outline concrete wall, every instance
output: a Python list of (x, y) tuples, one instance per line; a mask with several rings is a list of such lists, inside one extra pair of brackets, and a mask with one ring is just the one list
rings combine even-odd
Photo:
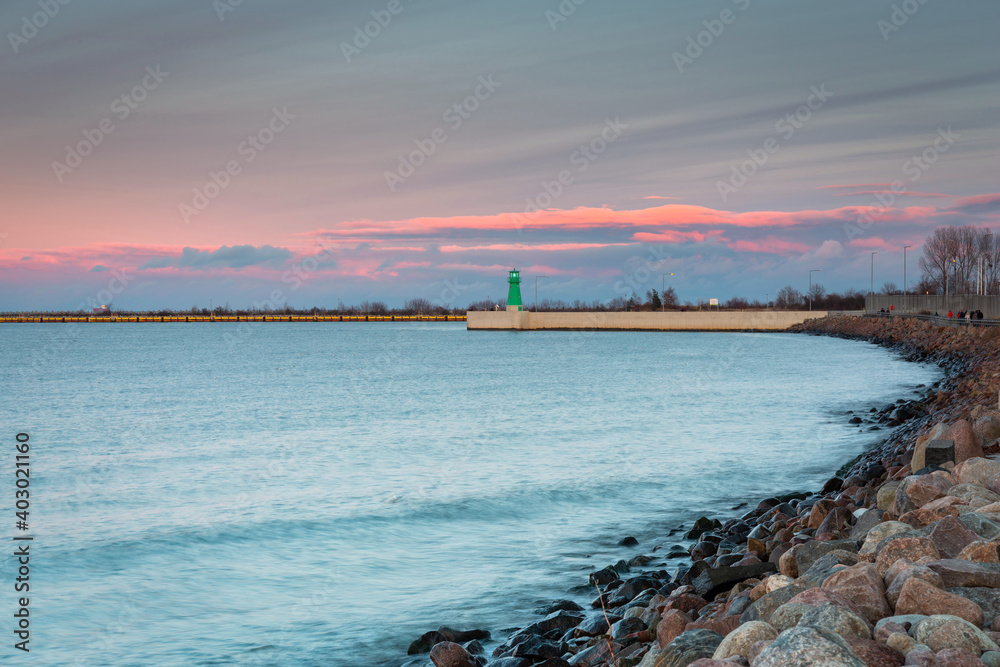
[(869, 295), (866, 299), (866, 311), (871, 312), (877, 312), (881, 309), (889, 310), (891, 304), (894, 312), (907, 313), (916, 313), (922, 311), (928, 311), (932, 314), (937, 312), (941, 315), (946, 315), (949, 310), (955, 313), (970, 310), (981, 310), (987, 319), (997, 319), (1000, 315), (1000, 296), (955, 295), (951, 296), (933, 295)]
[(549, 312), (471, 311), (467, 314), (467, 330), (625, 330), (696, 331), (741, 330), (780, 331), (809, 319), (826, 317), (825, 311), (767, 311), (665, 312)]

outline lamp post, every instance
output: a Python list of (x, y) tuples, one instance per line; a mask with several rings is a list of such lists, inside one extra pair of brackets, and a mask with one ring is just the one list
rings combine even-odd
[(820, 272), (823, 270), (810, 270), (809, 273), (809, 311), (812, 312), (812, 274), (816, 272)]
[(535, 311), (538, 312), (538, 278), (550, 278), (546, 275), (535, 275)]
[(910, 245), (905, 245), (903, 250), (904, 260), (904, 278), (903, 301), (903, 308), (904, 312), (907, 312), (907, 290), (906, 267), (906, 249), (913, 247)]
[(665, 301), (664, 297), (665, 293), (665, 276), (668, 275), (674, 276), (674, 273), (665, 273), (661, 275), (661, 312), (665, 312)]
[(872, 302), (873, 307), (874, 305), (874, 257), (879, 251), (871, 251), (871, 274), (870, 291), (870, 295)]

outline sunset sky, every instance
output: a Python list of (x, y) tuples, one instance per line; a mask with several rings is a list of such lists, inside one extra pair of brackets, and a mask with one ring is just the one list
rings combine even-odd
[(665, 271), (682, 300), (772, 295), (787, 283), (805, 292), (811, 268), (829, 290), (869, 287), (870, 251), (877, 250), (875, 283), (902, 282), (902, 247), (910, 243), (909, 279), (916, 282), (920, 243), (936, 225), (1000, 223), (1000, 4), (994, 0), (693, 1), (601, 0), (404, 0), (268, 2), (264, 0), (12, 0), (0, 6), (0, 202), (0, 310), (74, 308), (108, 300), (122, 310), (217, 305), (330, 306), (378, 298), (394, 306), (418, 296), (451, 308), (506, 294), (505, 271), (518, 266), (529, 283), (540, 273), (543, 298), (602, 300), (659, 287)]

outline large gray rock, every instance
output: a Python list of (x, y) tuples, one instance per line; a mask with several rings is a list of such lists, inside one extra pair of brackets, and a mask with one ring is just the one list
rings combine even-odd
[(946, 590), (953, 594), (958, 595), (971, 601), (980, 607), (984, 613), (984, 627), (991, 627), (995, 618), (1000, 615), (1000, 589), (977, 587), (953, 587)]
[(704, 571), (693, 580), (693, 585), (698, 595), (707, 600), (711, 600), (717, 593), (730, 589), (737, 583), (750, 578), (759, 578), (765, 574), (777, 571), (777, 565), (769, 562), (748, 565), (710, 568)]
[(928, 567), (940, 575), (946, 588), (959, 587), (977, 587), (1000, 588), (1000, 564), (978, 563), (955, 559), (943, 559), (935, 562), (926, 563)]
[(736, 654), (748, 659), (750, 647), (756, 642), (760, 641), (775, 640), (778, 636), (778, 632), (770, 624), (759, 621), (754, 621), (742, 625), (728, 634), (719, 645), (713, 655), (713, 660), (724, 660)]
[(709, 630), (698, 629), (686, 631), (673, 640), (660, 654), (659, 659), (654, 663), (654, 667), (684, 667), (701, 658), (711, 658), (723, 639), (721, 635)]
[(854, 636), (866, 639), (872, 639), (871, 627), (866, 620), (848, 609), (834, 604), (824, 604), (813, 608), (802, 615), (797, 623), (798, 627), (812, 627), (832, 631), (843, 637)]
[(866, 511), (858, 519), (850, 534), (850, 539), (855, 540), (864, 540), (870, 531), (881, 522), (885, 512), (880, 509), (874, 508)]
[(946, 615), (933, 615), (923, 620), (913, 629), (912, 634), (915, 640), (930, 647), (934, 652), (947, 648), (967, 648), (979, 653), (1000, 648), (984, 632), (967, 621), (956, 616)]
[(775, 590), (761, 597), (755, 602), (741, 615), (740, 620), (741, 624), (753, 621), (768, 621), (772, 613), (779, 607), (788, 602), (794, 597), (806, 589), (793, 584)]
[(958, 518), (964, 523), (974, 532), (985, 540), (989, 542), (1000, 535), (1000, 524), (985, 517), (977, 513), (971, 512), (962, 515)]
[(796, 546), (793, 550), (793, 556), (796, 562), (798, 573), (806, 573), (814, 562), (831, 551), (842, 550), (857, 553), (859, 548), (857, 540), (845, 539), (844, 540), (812, 541)]
[(782, 633), (773, 643), (760, 653), (754, 663), (754, 667), (868, 667), (854, 653), (845, 640), (834, 632), (812, 627), (796, 627)]

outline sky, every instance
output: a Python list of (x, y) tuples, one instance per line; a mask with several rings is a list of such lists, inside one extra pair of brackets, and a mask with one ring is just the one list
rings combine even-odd
[(539, 298), (605, 300), (670, 284), (685, 301), (736, 296), (761, 299), (789, 283), (804, 293), (810, 273), (830, 291), (869, 288), (874, 250), (874, 283), (903, 282), (903, 247), (908, 244), (907, 280), (915, 283), (921, 243), (937, 225), (967, 224), (995, 227), (1000, 220), (1000, 4), (993, 0), (727, 0), (705, 1), (589, 0), (383, 0), (330, 2), (315, 0), (11, 0), (0, 5), (0, 310), (75, 309), (109, 301), (122, 310), (230, 306), (312, 307), (381, 299), (392, 306), (420, 297), (451, 309), (506, 294), (506, 270), (521, 268), (528, 302), (538, 275)]

